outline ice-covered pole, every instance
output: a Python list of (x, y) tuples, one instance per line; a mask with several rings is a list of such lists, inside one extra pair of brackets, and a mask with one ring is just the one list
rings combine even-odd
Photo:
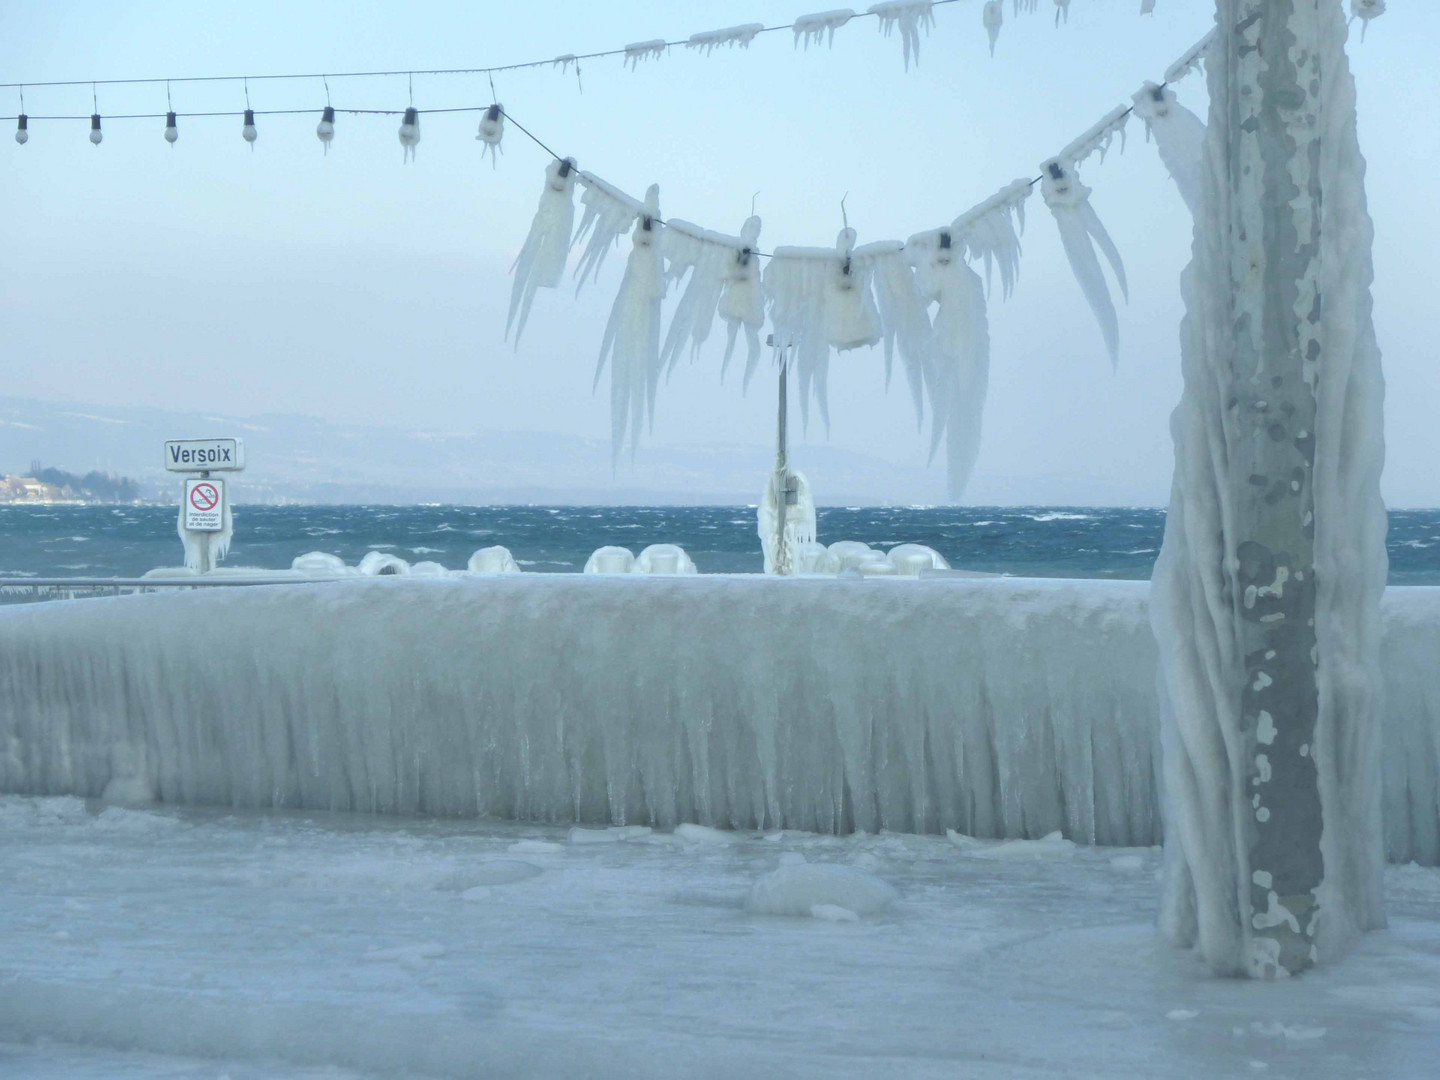
[(1378, 736), (1378, 606), (1386, 575), (1385, 516), (1379, 493), (1383, 384), (1371, 320), (1371, 223), (1366, 210), (1341, 0), (1217, 0), (1218, 33), (1208, 59), (1211, 104), (1192, 267), (1184, 275), (1187, 315), (1181, 332), (1185, 393), (1173, 419), (1177, 469), (1164, 548), (1156, 566), (1153, 614), (1166, 690), (1167, 881), (1161, 925), (1178, 941), (1194, 945), (1217, 971), (1263, 977), (1297, 974), (1340, 948), (1358, 931), (1381, 925)]
[(788, 404), (787, 400), (788, 380), (788, 350), (782, 345), (777, 347), (779, 381), (778, 394), (777, 451), (775, 475), (776, 509), (775, 572), (780, 575), (787, 575), (793, 572), (793, 554), (788, 547), (786, 533), (786, 519), (790, 488), (788, 461)]

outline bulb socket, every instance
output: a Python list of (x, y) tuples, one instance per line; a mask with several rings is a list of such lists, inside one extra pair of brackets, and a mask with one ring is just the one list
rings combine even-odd
[(407, 107), (404, 112), (402, 123), (406, 125), (416, 125), (418, 122), (418, 110), (413, 107)]
[(17, 131), (24, 131), (28, 130), (28, 115), (22, 113), (18, 117), (18, 122)]
[(101, 117), (98, 113), (91, 116), (91, 131), (101, 131)]
[(335, 117), (335, 111), (333, 107), (327, 105), (322, 112), (322, 122), (330, 123), (333, 124)]

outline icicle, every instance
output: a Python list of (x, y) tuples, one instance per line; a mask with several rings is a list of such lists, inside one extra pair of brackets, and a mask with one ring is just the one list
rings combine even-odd
[(250, 146), (253, 151), (258, 135), (253, 109), (247, 108), (244, 112), (242, 127), (242, 137)]
[(872, 285), (885, 345), (886, 369), (888, 384), (893, 354), (897, 349), (907, 378), (916, 412), (917, 428), (923, 423), (926, 392), (924, 371), (926, 349), (931, 327), (904, 244), (893, 240), (868, 244), (856, 249), (852, 257), (855, 264), (863, 267)]
[(578, 63), (575, 54), (563, 54), (555, 58), (552, 62), (552, 67), (557, 66), (561, 68), (563, 75), (567, 72), (569, 67)]
[(978, 455), (987, 390), (990, 353), (985, 288), (981, 278), (964, 260), (961, 238), (954, 229), (942, 229), (910, 238), (905, 249), (914, 267), (917, 288), (925, 302), (938, 304), (927, 348), (925, 373), (932, 414), (931, 460), (944, 438), (947, 454), (947, 489), (950, 500), (960, 502), (972, 474)]
[(413, 107), (407, 107), (404, 113), (398, 133), (398, 137), (403, 149), (404, 160), (409, 161), (415, 158), (415, 149), (421, 137), (418, 110)]
[(233, 523), (230, 499), (223, 499), (222, 529), (217, 533), (196, 533), (185, 529), (185, 505), (180, 506), (177, 524), (177, 531), (185, 550), (185, 566), (192, 570), (200, 571), (202, 551), (201, 544), (208, 542), (210, 546), (209, 552), (212, 570), (215, 563), (224, 560), (233, 537)]
[(166, 116), (166, 125), (163, 132), (163, 136), (166, 142), (173, 146), (178, 139), (178, 133), (177, 114), (173, 111), (169, 111)]
[(100, 145), (103, 140), (103, 134), (100, 115), (98, 113), (91, 116), (91, 126), (89, 134), (89, 141), (96, 146)]
[(1008, 299), (1018, 278), (1021, 251), (1020, 236), (1024, 228), (1024, 204), (1033, 192), (1032, 181), (1019, 179), (1002, 189), (990, 198), (955, 219), (950, 228), (956, 243), (963, 243), (970, 257), (981, 259), (985, 264), (987, 289), (991, 280), (993, 268), (998, 267), (1002, 283), (1002, 295)]
[(1153, 14), (1155, 4), (1155, 0), (1141, 0), (1141, 6), (1140, 15)]
[(317, 138), (322, 142), (324, 153), (328, 156), (328, 149), (334, 137), (334, 127), (335, 109), (328, 105), (322, 110), (322, 117), (317, 125), (316, 132)]
[(845, 227), (837, 236), (835, 255), (827, 269), (824, 297), (824, 327), (827, 343), (838, 351), (848, 351), (877, 344), (882, 337), (879, 316), (870, 288), (871, 266), (853, 259), (856, 235), (855, 229)]
[(870, 7), (866, 13), (878, 17), (881, 32), (888, 37), (898, 27), (902, 41), (905, 67), (907, 71), (913, 58), (918, 65), (921, 29), (928, 33), (934, 25), (933, 0), (885, 0)]
[(597, 277), (600, 267), (609, 251), (616, 245), (621, 234), (630, 228), (634, 221), (645, 210), (641, 203), (588, 172), (577, 173), (577, 181), (585, 188), (580, 200), (585, 208), (579, 228), (575, 232), (572, 244), (586, 241), (586, 246), (575, 272), (577, 283), (577, 295), (588, 277)]
[(656, 39), (647, 41), (634, 43), (625, 46), (624, 53), (625, 63), (632, 71), (637, 70), (639, 62), (650, 59), (658, 59), (663, 56), (667, 48), (667, 42), (663, 39)]
[(1012, 12), (1017, 15), (1024, 13), (1034, 13), (1037, 9), (1039, 0), (1014, 0)]
[(659, 185), (651, 185), (633, 230), (631, 255), (604, 334), (595, 377), (597, 387), (608, 358), (611, 369), (612, 456), (617, 459), (628, 434), (632, 456), (644, 423), (653, 424), (654, 404), (661, 370), (660, 345), (661, 304), (666, 286), (660, 242)]
[(781, 247), (776, 249), (763, 275), (763, 282), (776, 344), (793, 348), (793, 357), (800, 396), (802, 426), (808, 430), (809, 403), (813, 394), (827, 430), (829, 426), (827, 388), (829, 352), (825, 329), (826, 291), (832, 266), (837, 266), (836, 251), (825, 248)]
[(1128, 106), (1118, 106), (1107, 113), (1102, 119), (1060, 151), (1055, 160), (1067, 163), (1071, 169), (1098, 151), (1102, 162), (1116, 136), (1120, 137), (1123, 151), (1125, 131), (1131, 110)]
[(799, 47), (803, 40), (806, 51), (812, 42), (818, 45), (825, 37), (827, 46), (832, 47), (835, 31), (846, 25), (855, 15), (852, 9), (837, 9), (801, 16), (795, 20), (792, 27), (795, 46)]
[(1119, 329), (1117, 316), (1093, 245), (1098, 245), (1107, 257), (1122, 292), (1128, 300), (1128, 288), (1120, 256), (1089, 200), (1090, 190), (1055, 159), (1042, 164), (1042, 194), (1056, 221), (1069, 262), (1087, 300), (1099, 323), (1114, 367), (1118, 364)]
[(1370, 22), (1386, 12), (1386, 0), (1351, 0), (1350, 6), (1351, 12), (1351, 21), (1357, 18), (1361, 19), (1362, 25), (1361, 41), (1364, 42), (1366, 31)]
[(718, 30), (696, 33), (687, 40), (686, 47), (690, 49), (703, 49), (707, 56), (717, 48), (724, 46), (747, 48), (757, 35), (766, 28), (760, 23), (751, 23)]
[(761, 218), (752, 215), (745, 223), (740, 234), (740, 247), (726, 264), (724, 285), (717, 311), (727, 325), (727, 344), (721, 372), (722, 380), (729, 365), (740, 329), (745, 329), (748, 351), (743, 386), (747, 386), (761, 354), (759, 331), (763, 327), (765, 315), (765, 298), (761, 280), (759, 257), (755, 251), (761, 229)]
[(492, 167), (498, 166), (498, 154), (501, 150), (501, 142), (504, 132), (504, 112), (503, 105), (495, 103), (487, 108), (481, 119), (476, 140), (486, 144), (482, 149), (482, 159), (487, 150), (492, 158)]
[(529, 234), (511, 269), (515, 276), (506, 327), (507, 338), (513, 323), (517, 348), (537, 288), (557, 288), (562, 277), (571, 243), (574, 220), (573, 194), (576, 176), (574, 159), (551, 161), (546, 170), (546, 180)]
[(1214, 40), (1215, 32), (1212, 30), (1168, 68), (1164, 75), (1164, 82), (1172, 85), (1182, 80), (1201, 67), (1207, 52)]
[(661, 349), (661, 358), (666, 371), (673, 367), (688, 340), (693, 356), (698, 351), (712, 329), (724, 283), (726, 265), (733, 259), (740, 245), (740, 239), (709, 231), (688, 222), (676, 219), (668, 222), (661, 239), (661, 251), (667, 262), (666, 281), (678, 284), (689, 275), (689, 282), (672, 314), (670, 325)]
[(1146, 124), (1147, 138), (1154, 135), (1162, 161), (1176, 183), (1182, 197), (1193, 214), (1198, 212), (1203, 161), (1204, 124), (1196, 115), (1179, 104), (1173, 91), (1148, 81), (1133, 97), (1135, 114)]
[(1070, 0), (1054, 0), (1056, 7), (1055, 24), (1058, 28), (1062, 20), (1062, 15), (1065, 22), (1068, 23), (1069, 5)]
[(1003, 0), (987, 0), (984, 7), (982, 19), (989, 38), (990, 54), (993, 58), (998, 37), (1004, 22), (1003, 5)]
[(29, 138), (28, 127), (28, 116), (22, 112), (17, 119), (17, 128), (15, 134), (15, 140), (19, 145), (23, 145), (27, 143)]

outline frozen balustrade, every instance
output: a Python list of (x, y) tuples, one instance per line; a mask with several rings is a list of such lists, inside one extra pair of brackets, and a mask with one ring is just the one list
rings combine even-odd
[[(923, 831), (1038, 838), (1058, 829), (1074, 841), (1137, 846), (1160, 840), (1154, 647), (1146, 617), (1146, 583), (929, 580), (594, 575), (460, 576), (434, 580), (362, 576), (325, 588), (297, 585), (45, 604), (0, 610), (0, 792), (100, 796), (105, 790), (152, 791), (163, 801), (246, 807), (279, 806), (607, 823)], [(1400, 589), (1386, 597), (1385, 810), (1390, 857), (1440, 862), (1440, 677), (1440, 589)]]

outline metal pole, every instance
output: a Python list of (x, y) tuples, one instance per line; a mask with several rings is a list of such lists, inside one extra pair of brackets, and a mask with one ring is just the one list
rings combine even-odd
[(776, 556), (775, 561), (777, 574), (788, 575), (793, 571), (791, 554), (786, 543), (786, 520), (789, 497), (788, 450), (787, 422), (788, 418), (787, 390), (788, 386), (788, 355), (785, 346), (776, 344), (779, 373), (777, 435), (777, 451), (774, 486), (776, 494), (777, 514)]
[[(199, 554), (199, 574), (208, 574), (212, 568), (211, 551), (211, 545), (212, 533), (205, 532), (200, 535)], [(202, 471), (200, 475), (202, 479), (208, 479), (210, 475), (209, 470)]]

